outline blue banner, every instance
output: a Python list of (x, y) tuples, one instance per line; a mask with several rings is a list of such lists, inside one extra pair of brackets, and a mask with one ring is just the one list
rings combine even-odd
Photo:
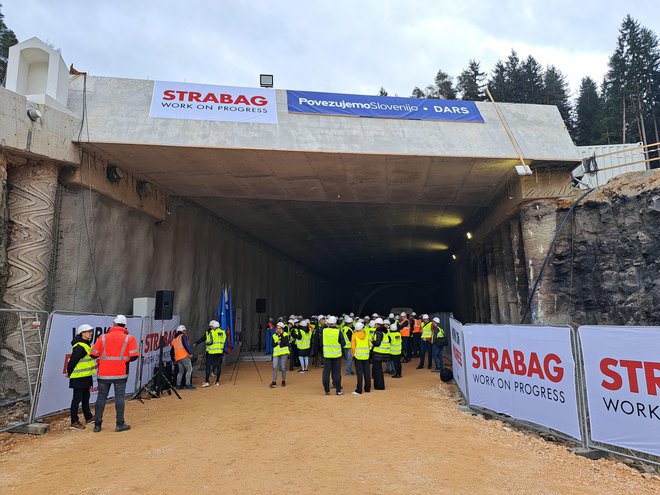
[(458, 100), (426, 99), (360, 95), (312, 92), (287, 90), (288, 112), (294, 113), (317, 114), (382, 118), (447, 121), (468, 122), (484, 122), (475, 102)]

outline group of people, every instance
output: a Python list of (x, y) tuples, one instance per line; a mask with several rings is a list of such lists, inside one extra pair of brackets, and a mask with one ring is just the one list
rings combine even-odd
[(287, 363), (292, 371), (296, 358), (301, 366), (299, 373), (308, 373), (310, 356), (321, 359), (323, 367), (322, 383), (326, 395), (330, 395), (330, 376), (337, 395), (343, 395), (341, 380), (341, 357), (346, 359), (345, 375), (357, 375), (357, 387), (352, 393), (357, 395), (371, 391), (371, 380), (376, 390), (385, 390), (384, 373), (389, 373), (394, 378), (401, 378), (401, 363), (410, 362), (413, 357), (420, 357), (418, 369), (424, 368), (426, 361), (430, 370), (435, 362), (435, 371), (440, 372), (442, 368), (442, 349), (448, 342), (448, 337), (438, 318), (430, 319), (426, 313), (418, 319), (414, 313), (409, 316), (404, 312), (398, 315), (391, 314), (385, 319), (375, 313), (370, 317), (357, 318), (352, 313), (341, 317), (320, 315), (306, 319), (292, 314), (288, 320), (281, 316), (276, 324), (272, 317), (267, 324), (273, 335), (273, 379), (269, 386), (276, 389), (278, 376), (281, 372), (281, 387), (286, 386)]

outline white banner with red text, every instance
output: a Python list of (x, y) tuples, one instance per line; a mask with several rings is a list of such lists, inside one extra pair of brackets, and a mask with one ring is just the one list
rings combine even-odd
[[(78, 326), (88, 324), (95, 328), (91, 345), (113, 325), (114, 315), (80, 315), (60, 314), (54, 313), (52, 317), (48, 339), (45, 345), (46, 354), (41, 376), (41, 385), (37, 400), (35, 417), (39, 418), (70, 408), (72, 392), (69, 388), (69, 380), (66, 375), (66, 369), (72, 348), (72, 341)], [(130, 335), (134, 336), (138, 342), (141, 336), (142, 318), (136, 317), (128, 317), (126, 327)], [(135, 389), (137, 362), (129, 363), (129, 374), (126, 389), (127, 394), (133, 393)], [(91, 393), (90, 403), (95, 403), (97, 394), (96, 375)], [(110, 397), (115, 393), (113, 388)]]
[(522, 325), (485, 325), (476, 324), (463, 326), (465, 356), (470, 405), (484, 408), (561, 432), (581, 441), (580, 423), (575, 381), (575, 365), (571, 343), (571, 329), (567, 327), (557, 327)]
[(160, 339), (162, 333), (163, 339), (163, 362), (169, 362), (171, 359), (170, 353), (172, 340), (176, 329), (180, 323), (180, 315), (173, 315), (172, 320), (154, 320), (151, 318), (144, 318), (143, 330), (142, 331), (143, 336), (140, 344), (142, 372), (138, 386), (141, 386), (149, 382), (154, 375), (155, 369), (160, 360)]
[(214, 121), (274, 124), (278, 122), (275, 90), (270, 88), (254, 88), (223, 86), (193, 83), (154, 81), (149, 117), (157, 118), (195, 120), (210, 120)]
[(449, 318), (451, 333), (451, 348), (452, 370), (454, 379), (464, 398), (469, 402), (468, 389), (466, 381), (465, 356), (464, 349), (464, 338), (463, 325), (458, 321), (453, 318)]
[(581, 326), (578, 331), (582, 348), (591, 436), (594, 441), (660, 456), (660, 327)]

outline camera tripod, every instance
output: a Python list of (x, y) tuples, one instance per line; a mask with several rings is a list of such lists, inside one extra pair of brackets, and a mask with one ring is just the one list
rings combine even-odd
[[(241, 339), (239, 350), (239, 352), (230, 376), (229, 382), (231, 382), (233, 377), (234, 385), (236, 385), (238, 374), (238, 369), (240, 361), (240, 357), (243, 352), (243, 342)], [(256, 370), (261, 381), (263, 384), (263, 379), (261, 375), (258, 367), (254, 358), (254, 356), (251, 350), (248, 350), (249, 353)]]
[(176, 388), (170, 381), (164, 372), (163, 357), (163, 350), (166, 345), (165, 339), (163, 333), (161, 332), (159, 344), (159, 362), (153, 377), (134, 394), (133, 400), (137, 399), (143, 404), (142, 394), (145, 390), (151, 398), (159, 398), (164, 388), (164, 384), (169, 385), (169, 390), (173, 391), (176, 396), (180, 399), (182, 399)]

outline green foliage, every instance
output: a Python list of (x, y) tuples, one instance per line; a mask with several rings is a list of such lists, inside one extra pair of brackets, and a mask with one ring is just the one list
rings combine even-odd
[(4, 22), (4, 16), (1, 11), (2, 4), (0, 4), (0, 84), (4, 84), (6, 72), (9, 48), (18, 42), (17, 38), (12, 30), (8, 29)]
[(461, 94), (461, 99), (464, 100), (481, 101), (485, 99), (485, 94), (483, 88), (484, 85), (485, 73), (480, 71), (480, 63), (474, 60), (470, 60), (468, 66), (459, 76), (457, 80), (457, 89)]
[(382, 86), (381, 86), (378, 93), (378, 96), (388, 96), (388, 93), (386, 89)]
[(453, 86), (453, 80), (449, 75), (441, 70), (439, 70), (436, 75), (433, 83), (426, 86), (425, 90), (420, 89), (419, 87), (415, 87), (412, 93), (412, 97), (417, 98), (444, 99), (456, 99), (456, 92)]
[(578, 97), (576, 103), (576, 114), (575, 125), (573, 134), (576, 145), (588, 145), (601, 144), (603, 132), (602, 125), (602, 102), (598, 92), (597, 85), (595, 81), (588, 76), (582, 79)]

